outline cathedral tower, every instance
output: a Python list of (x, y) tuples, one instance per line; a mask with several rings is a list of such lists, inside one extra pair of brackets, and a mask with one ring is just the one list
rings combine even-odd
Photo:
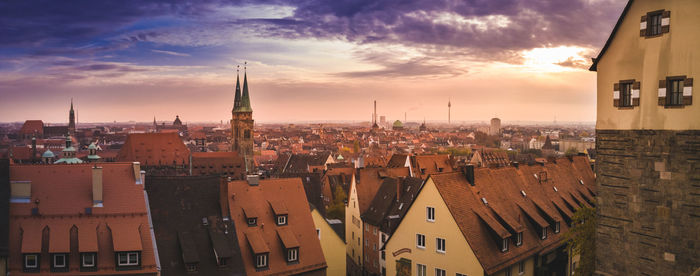
[(253, 154), (253, 141), (254, 121), (252, 117), (252, 109), (250, 103), (250, 98), (247, 81), (247, 73), (244, 71), (244, 77), (243, 90), (241, 94), (239, 75), (237, 75), (236, 89), (231, 123), (232, 133), (231, 142), (233, 151), (237, 151), (244, 159), (247, 173), (251, 173), (255, 172)]
[(75, 135), (75, 116), (73, 106), (73, 101), (71, 98), (71, 105), (69, 113), (69, 121), (68, 128), (70, 135)]

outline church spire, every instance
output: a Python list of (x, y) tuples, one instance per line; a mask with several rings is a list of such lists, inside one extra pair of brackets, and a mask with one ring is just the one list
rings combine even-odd
[[(244, 78), (242, 95), (238, 106), (234, 111), (243, 112), (252, 112), (252, 109), (250, 103), (250, 99), (247, 81), (247, 70), (246, 72), (247, 67), (244, 67)], [(247, 65), (247, 61), (245, 64)]]
[(241, 94), (240, 82), (239, 73), (239, 66), (237, 66), (237, 78), (235, 92), (234, 104), (233, 111), (235, 112), (238, 107), (240, 106)]
[(73, 107), (73, 100), (71, 97), (71, 105), (69, 113), (69, 121), (68, 128), (72, 135), (74, 133), (75, 129), (75, 113)]

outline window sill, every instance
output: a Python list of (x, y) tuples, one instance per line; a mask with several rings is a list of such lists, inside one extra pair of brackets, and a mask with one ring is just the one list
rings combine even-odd
[(664, 105), (664, 108), (667, 109), (680, 109), (685, 107), (685, 105), (681, 105), (683, 104), (679, 105)]
[(424, 247), (418, 246), (415, 247), (418, 249), (425, 250), (425, 247), (423, 246)]
[(619, 106), (618, 109), (621, 110), (633, 110), (635, 106)]
[(662, 33), (654, 35), (645, 35), (644, 38), (647, 39), (655, 38), (663, 36), (664, 32), (662, 32)]
[(443, 255), (447, 253), (444, 251), (437, 251), (436, 249), (436, 253), (443, 254)]

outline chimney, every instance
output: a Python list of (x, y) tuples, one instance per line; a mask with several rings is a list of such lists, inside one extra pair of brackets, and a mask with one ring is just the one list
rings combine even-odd
[(92, 169), (92, 189), (93, 207), (102, 207), (103, 199), (103, 174), (102, 167), (98, 167), (95, 165)]
[(141, 180), (141, 175), (140, 162), (134, 162), (132, 163), (133, 169), (133, 171), (135, 179), (135, 183), (138, 184), (143, 184)]
[(474, 165), (472, 164), (466, 164), (463, 168), (463, 173), (465, 176), (470, 185), (474, 186), (475, 185), (474, 172)]
[(229, 195), (228, 186), (228, 181), (226, 177), (221, 177), (220, 179), (219, 192), (219, 197), (221, 212), (222, 217), (230, 217), (229, 208), (229, 198), (228, 193)]
[(248, 175), (247, 177), (247, 181), (250, 186), (258, 186), (259, 184), (259, 176), (257, 175)]

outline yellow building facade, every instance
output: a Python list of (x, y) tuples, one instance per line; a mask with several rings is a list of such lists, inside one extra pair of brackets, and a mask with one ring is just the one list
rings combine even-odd
[(321, 245), (327, 265), (326, 271), (327, 275), (344, 275), (346, 272), (346, 246), (343, 240), (331, 227), (323, 216), (319, 212), (315, 207), (312, 211), (312, 218), (318, 234)]
[(361, 267), (363, 259), (363, 247), (362, 243), (363, 239), (362, 223), (357, 191), (355, 174), (353, 175), (345, 212), (345, 228), (346, 252), (347, 256), (358, 266)]

